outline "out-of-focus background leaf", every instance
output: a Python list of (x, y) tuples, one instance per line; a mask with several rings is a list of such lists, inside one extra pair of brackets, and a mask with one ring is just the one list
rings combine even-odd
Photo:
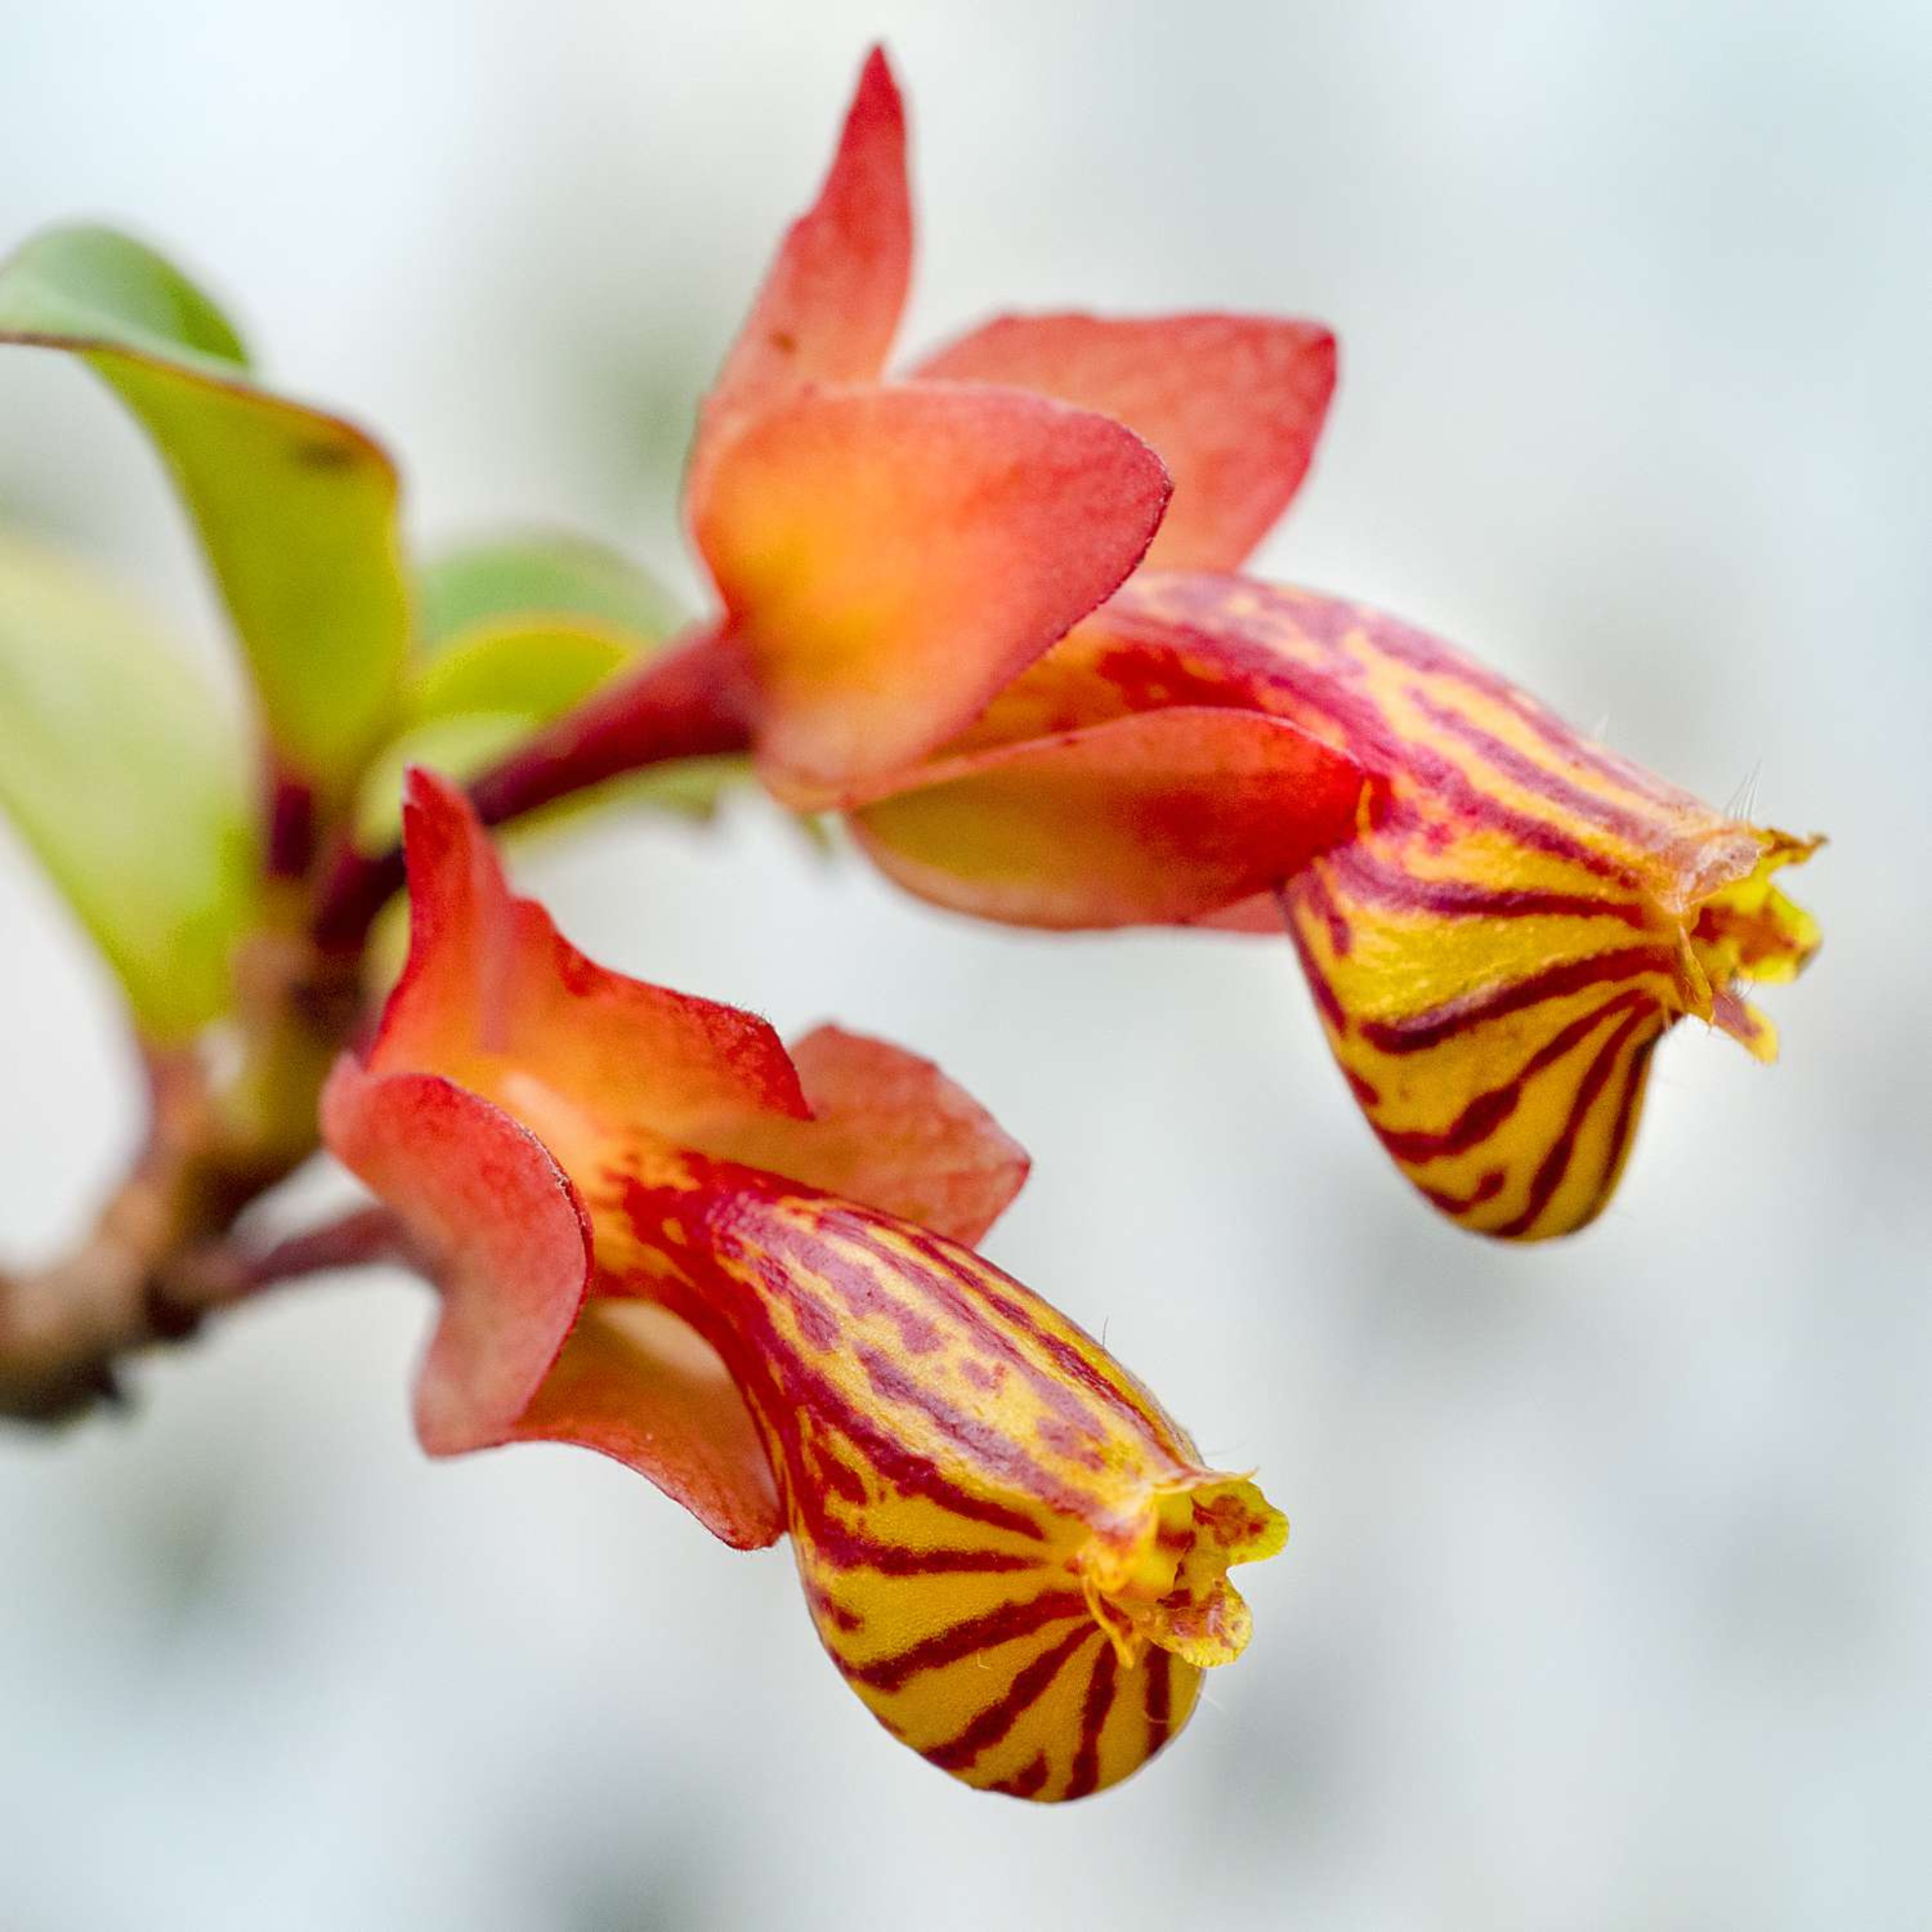
[(538, 615), (571, 616), (596, 620), (644, 646), (660, 643), (679, 626), (682, 616), (671, 594), (640, 567), (614, 550), (571, 536), (543, 532), (470, 542), (433, 559), (422, 572), (418, 592), (421, 628), (426, 648), (439, 652), (472, 629)]
[[(1834, 842), (1790, 884), (1826, 931), (1814, 971), (1766, 997), (1786, 1042), (1774, 1070), (1688, 1026), (1667, 1042), (1619, 1203), (1579, 1241), (1504, 1254), (1433, 1221), (1388, 1171), (1334, 1072), (1283, 948), (1173, 934), (1066, 942), (969, 926), (902, 900), (858, 867), (803, 865), (786, 826), (747, 806), (700, 835), (649, 814), (611, 815), (517, 858), (574, 940), (630, 970), (762, 1010), (789, 1035), (829, 1016), (932, 1053), (1030, 1148), (1035, 1175), (990, 1251), (1098, 1331), (1226, 1463), (1256, 1464), (1295, 1523), (1286, 1555), (1244, 1574), (1257, 1636), (1169, 1757), (1124, 1790), (1055, 1816), (969, 1795), (910, 1761), (867, 1720), (814, 1647), (785, 1556), (734, 1557), (615, 1465), (558, 1448), (426, 1464), (409, 1440), (404, 1382), (427, 1312), (405, 1284), (296, 1289), (143, 1376), (136, 1426), (0, 1448), (0, 1923), (25, 1930), (470, 1932), (1078, 1925), (1460, 1932), (1915, 1929), (1925, 1917), (1922, 1820), (1932, 1774), (1928, 1024), (1932, 908), (1912, 868), (1932, 842), (1926, 245), (1932, 218), (1932, 16), (1919, 4), (1299, 5), (740, 0), (249, 8), (235, 0), (16, 8), (0, 80), (0, 232), (104, 210), (209, 268), (291, 384), (350, 407), (403, 454), (423, 533), (562, 524), (624, 549), (701, 608), (680, 544), (674, 490), (692, 408), (785, 222), (811, 194), (866, 40), (884, 30), (911, 89), (923, 229), (910, 346), (933, 344), (999, 307), (1247, 308), (1316, 315), (1341, 332), (1342, 390), (1304, 499), (1260, 560), (1264, 572), (1367, 597), (1468, 644), (1670, 777)], [(0, 1245), (25, 1253), (76, 1222), (132, 1131), (102, 986), (25, 864), (0, 872)], [(112, 560), (197, 639), (220, 634), (172, 508), (122, 424), (57, 363), (0, 356), (0, 509)]]
[(143, 1034), (158, 1042), (183, 1040), (228, 1005), (230, 953), (253, 906), (252, 764), (240, 734), (213, 692), (132, 602), (108, 591), (82, 563), (0, 532), (0, 805), (118, 976)]
[(100, 226), (57, 226), (36, 236), (0, 266), (0, 336), (76, 353), (110, 386), (146, 430), (192, 515), (246, 654), (266, 733), (286, 770), (325, 793), (338, 791), (392, 719), (409, 644), (410, 618), (398, 542), (396, 476), (386, 452), (347, 421), (277, 395), (251, 381), (239, 338), (212, 301), (166, 260), (134, 239)]

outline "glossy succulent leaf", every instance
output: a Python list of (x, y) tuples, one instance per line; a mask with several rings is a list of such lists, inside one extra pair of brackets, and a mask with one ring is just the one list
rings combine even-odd
[[(404, 1214), (446, 1296), (418, 1393), (418, 1429), (438, 1450), (537, 1437), (580, 1443), (639, 1468), (729, 1542), (749, 1547), (788, 1529), (818, 1634), (847, 1680), (893, 1735), (967, 1783), (1040, 1799), (1078, 1797), (1127, 1776), (1176, 1735), (1195, 1703), (1199, 1670), (1238, 1654), (1250, 1625), (1227, 1570), (1279, 1550), (1286, 1525), (1246, 1478), (1204, 1468), (1183, 1432), (1090, 1336), (914, 1211), (964, 1233), (983, 1228), (1023, 1177), (1024, 1160), (974, 1103), (928, 1064), (885, 1044), (828, 1028), (802, 1041), (792, 1058), (755, 1018), (622, 978), (582, 958), (531, 902), (512, 898), (472, 814), (447, 785), (412, 778), (406, 827), (413, 911), (410, 961), (366, 1054), (344, 1058), (324, 1100), (328, 1144)], [(501, 1347), (489, 1347), (490, 1282), (502, 1294)]]
[(247, 374), (238, 340), (212, 302), (151, 249), (106, 229), (68, 227), (40, 235), (0, 267), (0, 339), (74, 353), (103, 378), (148, 431), (189, 510), (244, 646), (267, 737), (283, 770), (327, 794), (340, 790), (392, 723), (408, 646), (410, 616), (399, 554), (396, 474), (386, 453), (350, 423), (262, 388)]
[[(628, 667), (650, 648), (634, 635), (594, 618), (512, 618), (473, 623), (442, 650), (420, 662), (406, 688), (407, 727), (372, 760), (359, 788), (356, 818), (356, 838), (367, 850), (392, 846), (399, 830), (403, 774), (416, 764), (466, 782), (487, 770)], [(728, 793), (750, 781), (749, 762), (741, 756), (725, 754), (673, 761), (572, 794), (541, 815), (545, 824), (622, 804), (641, 805), (691, 818), (709, 819)]]
[[(596, 544), (542, 532), (496, 539), (455, 549), (431, 564), (418, 581), (423, 648), (404, 693), (407, 728), (377, 756), (362, 786), (357, 817), (358, 839), (370, 847), (392, 842), (399, 826), (401, 775), (416, 764), (467, 780), (583, 702), (602, 686), (654, 654), (682, 621), (668, 593), (628, 559)], [(725, 793), (749, 777), (743, 758), (721, 757), (682, 760), (575, 793), (545, 814), (546, 822), (622, 802), (641, 803), (688, 817), (709, 818)]]
[(250, 359), (238, 333), (212, 298), (165, 258), (131, 238), (101, 226), (74, 224), (40, 232), (0, 267), (0, 311), (8, 331), (59, 341), (110, 344), (167, 361), (194, 362), (218, 375), (246, 371)]
[(356, 844), (368, 854), (391, 850), (401, 831), (404, 776), (412, 766), (436, 771), (460, 782), (487, 769), (529, 734), (534, 721), (521, 712), (466, 710), (450, 716), (434, 716), (405, 731), (386, 746), (370, 764), (358, 785), (352, 826)]
[(140, 1030), (158, 1042), (183, 1040), (230, 1005), (230, 952), (252, 911), (254, 859), (250, 763), (239, 734), (209, 691), (142, 616), (66, 560), (11, 536), (0, 539), (0, 800), (122, 980)]
[(532, 620), (585, 619), (604, 633), (626, 638), (634, 649), (663, 642), (684, 622), (675, 599), (650, 574), (616, 551), (580, 538), (548, 532), (524, 532), (464, 544), (434, 558), (420, 573), (418, 585), (419, 635), (425, 652), (434, 657), (476, 630), (492, 634), (502, 628), (541, 629)]

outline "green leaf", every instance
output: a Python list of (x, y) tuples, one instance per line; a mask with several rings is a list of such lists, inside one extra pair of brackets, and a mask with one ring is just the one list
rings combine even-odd
[(674, 598), (647, 573), (615, 551), (580, 538), (548, 533), (525, 533), (470, 544), (443, 555), (423, 571), (418, 587), (422, 633), (426, 649), (436, 651), (475, 628), (512, 617), (589, 617), (631, 637), (640, 646), (662, 643), (685, 621)]
[(547, 722), (577, 704), (604, 680), (637, 658), (638, 651), (629, 635), (589, 622), (536, 620), (478, 626), (423, 664), (409, 688), (407, 708), (412, 718), (418, 721), (470, 712), (519, 713), (534, 722)]
[(249, 758), (240, 736), (202, 684), (141, 616), (67, 560), (16, 538), (0, 535), (0, 801), (123, 982), (142, 1034), (159, 1042), (182, 1040), (230, 1006), (230, 951), (251, 914), (256, 868)]
[(278, 396), (249, 379), (240, 340), (211, 299), (145, 245), (104, 227), (66, 227), (41, 233), (0, 267), (0, 340), (64, 350), (80, 357), (104, 380), (148, 432), (188, 507), (244, 648), (266, 733), (282, 766), (328, 797), (340, 793), (392, 725), (409, 644), (410, 616), (397, 523), (398, 478), (388, 457), (368, 436), (340, 418)]
[(228, 365), (214, 373), (230, 375), (248, 366), (249, 357), (236, 329), (208, 296), (158, 254), (111, 230), (91, 225), (51, 229), (34, 238), (0, 270), (9, 330), (56, 339), (112, 341), (164, 359), (183, 360), (184, 350), (202, 362)]

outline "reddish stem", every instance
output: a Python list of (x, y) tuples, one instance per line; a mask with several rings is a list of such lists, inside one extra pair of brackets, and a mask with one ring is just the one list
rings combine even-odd
[[(716, 626), (706, 626), (518, 746), (504, 760), (470, 783), (469, 792), (485, 825), (500, 824), (620, 775), (680, 759), (748, 750), (751, 743), (747, 680), (739, 660)], [(317, 943), (331, 952), (358, 947), (382, 908), (404, 883), (400, 849), (371, 856), (344, 844), (321, 878), (311, 928)]]
[(298, 880), (304, 877), (314, 859), (316, 841), (316, 801), (312, 788), (277, 765), (267, 776), (264, 814), (266, 830), (264, 856), (265, 870), (271, 878)]
[(234, 1278), (242, 1292), (248, 1293), (313, 1274), (397, 1262), (414, 1265), (415, 1250), (404, 1228), (387, 1208), (372, 1205), (290, 1236), (255, 1254), (242, 1253), (233, 1256)]
[(655, 658), (639, 671), (607, 687), (516, 748), (468, 788), (485, 825), (501, 824), (606, 780), (650, 766), (688, 758), (746, 751), (751, 744), (748, 686), (740, 662), (716, 625), (706, 625)]

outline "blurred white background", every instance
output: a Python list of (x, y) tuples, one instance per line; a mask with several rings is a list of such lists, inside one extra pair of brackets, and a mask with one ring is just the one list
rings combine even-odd
[[(401, 1280), (294, 1291), (141, 1373), (137, 1413), (55, 1440), (0, 1438), (0, 1925), (8, 1932), (569, 1932), (782, 1927), (1903, 1928), (1928, 1922), (1923, 1826), (1932, 1782), (1932, 1214), (1928, 833), (1932, 17), (1919, 4), (3, 4), (0, 238), (76, 213), (118, 219), (179, 253), (224, 294), (278, 377), (379, 428), (404, 458), (418, 536), (530, 517), (594, 530), (681, 571), (671, 489), (693, 403), (784, 220), (810, 195), (865, 43), (884, 33), (913, 96), (924, 245), (912, 339), (930, 341), (998, 306), (1240, 307), (1319, 315), (1342, 334), (1344, 386), (1310, 485), (1260, 568), (1373, 600), (1462, 641), (1676, 780), (1834, 844), (1793, 884), (1828, 935), (1813, 976), (1768, 998), (1786, 1046), (1774, 1072), (1691, 1027), (1669, 1042), (1618, 1205), (1572, 1244), (1507, 1252), (1434, 1221), (1387, 1168), (1334, 1073), (1286, 948), (1194, 938), (1053, 940), (967, 926), (896, 897), (853, 863), (818, 868), (753, 803), (712, 836), (633, 820), (533, 857), (522, 874), (598, 957), (802, 1025), (830, 1015), (933, 1052), (1034, 1150), (1035, 1182), (989, 1250), (1108, 1339), (1223, 1460), (1256, 1465), (1295, 1524), (1286, 1558), (1246, 1575), (1258, 1636), (1178, 1748), (1129, 1787), (1057, 1814), (966, 1792), (892, 1744), (818, 1654), (785, 1553), (736, 1557), (614, 1465), (548, 1447), (430, 1466), (410, 1437), (405, 1391), (425, 1299)], [(52, 1250), (107, 1183), (134, 1130), (132, 1084), (106, 985), (22, 857), (0, 844), (0, 1247), (20, 1259)], [(78, 374), (28, 356), (0, 364), (0, 513), (100, 555), (217, 655), (224, 641), (178, 518), (134, 431)]]

